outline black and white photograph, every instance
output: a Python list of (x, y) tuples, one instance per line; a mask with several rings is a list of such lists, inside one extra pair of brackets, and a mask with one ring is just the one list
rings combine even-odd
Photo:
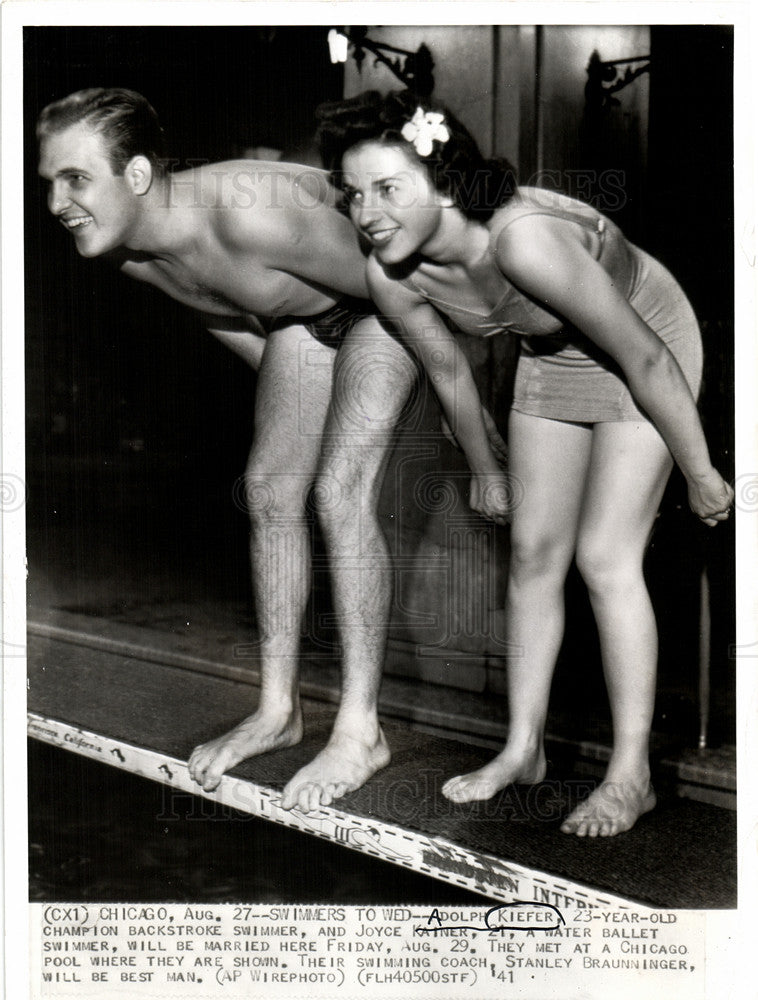
[(18, 4), (3, 8), (3, 527), (7, 943), (28, 997), (457, 997), (752, 996), (735, 957), (754, 906), (755, 792), (747, 787), (756, 731), (755, 543), (755, 234), (745, 122), (750, 117), (744, 5), (708, 5), (685, 23), (665, 6), (481, 6), (389, 5), (240, 3)]

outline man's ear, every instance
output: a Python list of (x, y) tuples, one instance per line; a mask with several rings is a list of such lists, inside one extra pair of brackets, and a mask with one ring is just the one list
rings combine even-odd
[(139, 196), (147, 193), (151, 186), (153, 178), (153, 168), (149, 158), (143, 155), (137, 155), (132, 158), (127, 165), (124, 172), (124, 176), (134, 194)]

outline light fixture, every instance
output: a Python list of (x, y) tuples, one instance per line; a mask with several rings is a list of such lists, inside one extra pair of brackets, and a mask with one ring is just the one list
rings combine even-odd
[[(386, 43), (375, 41), (367, 37), (369, 28), (363, 26), (344, 26), (331, 29), (328, 33), (328, 41), (331, 63), (347, 62), (348, 46), (352, 46), (352, 54), (359, 72), (367, 52), (373, 55), (376, 63), (380, 63), (385, 66), (410, 90), (421, 98), (430, 96), (434, 88), (433, 68), (434, 64), (430, 50), (423, 42), (416, 52), (401, 49)], [(391, 53), (395, 58), (387, 54)]]
[[(640, 76), (650, 71), (652, 58), (648, 55), (614, 60), (602, 61), (596, 49), (590, 58), (586, 71), (588, 79), (585, 88), (585, 99), (588, 107), (595, 109), (621, 104), (613, 95), (627, 86)], [(621, 76), (621, 66), (626, 66), (626, 72)]]
[(336, 29), (332, 28), (328, 33), (328, 41), (330, 57), (332, 64), (347, 62), (348, 46), (348, 39), (346, 35)]

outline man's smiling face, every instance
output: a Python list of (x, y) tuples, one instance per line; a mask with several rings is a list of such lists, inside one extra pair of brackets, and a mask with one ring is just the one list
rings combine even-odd
[(107, 147), (99, 134), (82, 123), (45, 137), (41, 140), (39, 175), (49, 183), (48, 208), (74, 236), (78, 252), (85, 257), (95, 257), (125, 245), (136, 223), (137, 215), (135, 197), (123, 175), (114, 174)]

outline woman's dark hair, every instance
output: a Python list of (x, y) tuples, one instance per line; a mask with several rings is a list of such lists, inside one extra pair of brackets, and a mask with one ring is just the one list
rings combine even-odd
[(145, 98), (135, 91), (119, 88), (91, 88), (78, 91), (50, 104), (43, 109), (37, 121), (37, 141), (81, 123), (103, 136), (114, 173), (122, 174), (131, 158), (138, 154), (149, 158), (154, 168), (161, 173), (164, 169), (165, 147), (164, 134), (155, 111)]
[[(431, 106), (407, 90), (383, 95), (376, 91), (367, 91), (351, 99), (323, 104), (315, 111), (318, 121), (317, 138), (324, 166), (331, 171), (336, 185), (341, 186), (341, 159), (349, 149), (364, 142), (375, 141), (400, 147), (426, 167), (433, 183), (440, 192), (449, 196), (466, 217), (484, 222), (512, 197), (516, 188), (515, 170), (505, 159), (487, 159), (483, 157), (473, 137), (457, 118), (445, 108)], [(403, 137), (402, 128), (412, 119), (418, 108), (443, 114), (449, 138), (446, 142), (435, 140), (430, 155), (420, 156), (414, 145)]]

